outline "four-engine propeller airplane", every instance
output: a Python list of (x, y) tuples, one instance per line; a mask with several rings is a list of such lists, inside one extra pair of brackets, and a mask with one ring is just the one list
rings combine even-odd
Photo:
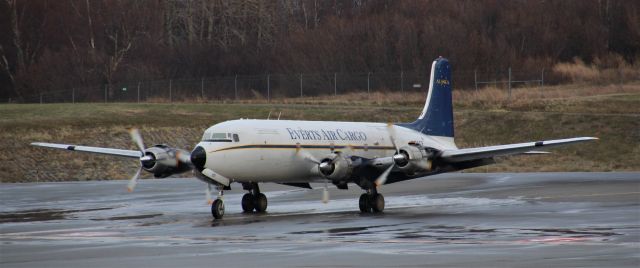
[[(403, 181), (436, 174), (466, 169), (494, 163), (494, 157), (510, 155), (544, 153), (536, 150), (597, 139), (593, 137), (581, 137), (472, 148), (459, 149), (454, 142), (454, 130), (450, 65), (446, 59), (440, 57), (433, 62), (430, 77), (430, 83), (425, 105), (417, 120), (411, 123), (388, 124), (382, 123), (270, 120), (231, 120), (214, 125), (206, 130), (201, 140), (191, 152), (163, 145), (155, 145), (146, 149), (138, 130), (131, 130), (131, 137), (140, 150), (129, 150), (36, 142), (31, 145), (133, 158), (138, 158), (141, 166), (129, 182), (128, 190), (132, 191), (142, 170), (152, 173), (158, 178), (193, 170), (197, 178), (207, 183), (207, 199), (211, 200), (211, 187), (215, 186), (218, 191), (218, 198), (210, 204), (214, 219), (222, 218), (225, 210), (222, 195), (232, 182), (239, 182), (248, 193), (243, 196), (241, 204), (244, 212), (264, 212), (267, 208), (267, 197), (260, 192), (258, 183), (271, 182), (311, 189), (310, 182), (331, 182), (340, 189), (346, 189), (351, 182), (366, 191), (359, 197), (359, 208), (362, 213), (382, 212), (385, 206), (384, 197), (377, 191), (381, 185)], [(324, 199), (329, 198), (325, 186)]]

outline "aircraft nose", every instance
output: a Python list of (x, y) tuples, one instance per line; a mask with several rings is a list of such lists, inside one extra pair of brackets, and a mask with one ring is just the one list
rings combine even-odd
[(191, 152), (191, 156), (190, 158), (191, 162), (198, 171), (202, 171), (204, 168), (206, 161), (206, 152), (204, 148), (200, 146), (198, 146)]

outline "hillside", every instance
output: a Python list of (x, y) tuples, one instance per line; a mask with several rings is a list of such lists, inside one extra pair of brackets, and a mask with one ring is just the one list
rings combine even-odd
[[(132, 127), (139, 127), (147, 144), (163, 143), (191, 150), (206, 127), (221, 121), (240, 118), (266, 118), (271, 111), (271, 119), (280, 114), (283, 119), (369, 121), (387, 122), (412, 121), (421, 110), (424, 100), (423, 93), (401, 94), (346, 95), (333, 98), (281, 99), (269, 104), (257, 101), (243, 103), (115, 104), (22, 104), (0, 105), (0, 146), (4, 152), (0, 157), (0, 182), (11, 182), (120, 179), (128, 179), (135, 171), (138, 162), (125, 159), (29, 147), (32, 141), (56, 142), (135, 149), (126, 130)], [(640, 171), (640, 84), (629, 84), (624, 86), (564, 86), (545, 89), (544, 98), (532, 89), (521, 89), (514, 92), (511, 101), (507, 101), (505, 93), (495, 89), (486, 89), (479, 92), (454, 92), (456, 141), (459, 147), (478, 146), (577, 136), (598, 136), (600, 141), (553, 150), (553, 155), (516, 157), (500, 161), (497, 165), (474, 169), (469, 172), (582, 171)]]

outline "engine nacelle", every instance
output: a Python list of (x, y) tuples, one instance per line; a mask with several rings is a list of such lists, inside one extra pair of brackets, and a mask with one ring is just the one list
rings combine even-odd
[(353, 170), (353, 161), (349, 158), (347, 158), (340, 154), (332, 153), (323, 158), (318, 166), (320, 173), (326, 178), (335, 181), (346, 180), (350, 178)]
[(413, 174), (417, 172), (421, 172), (430, 171), (432, 167), (432, 160), (428, 158), (430, 157), (430, 153), (424, 148), (420, 146), (404, 146), (399, 149), (399, 155), (403, 157), (395, 157), (394, 155), (394, 160), (398, 168), (407, 174)]
[(175, 174), (184, 172), (190, 169), (189, 165), (180, 161), (180, 154), (188, 156), (189, 152), (183, 150), (170, 147), (166, 145), (153, 145), (155, 146), (145, 149), (145, 156), (149, 156), (152, 160), (142, 161), (142, 167), (147, 171), (154, 174), (155, 177), (163, 178)]

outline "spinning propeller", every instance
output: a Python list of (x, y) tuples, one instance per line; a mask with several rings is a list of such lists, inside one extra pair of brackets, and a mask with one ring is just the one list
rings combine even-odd
[(376, 187), (378, 187), (385, 184), (387, 180), (388, 176), (393, 168), (396, 167), (397, 163), (405, 161), (408, 161), (408, 157), (404, 154), (400, 152), (399, 148), (396, 143), (396, 136), (395, 129), (392, 123), (387, 124), (387, 129), (390, 141), (395, 149), (395, 153), (392, 157), (393, 163), (376, 179), (374, 183)]
[(151, 155), (146, 155), (145, 150), (146, 150), (144, 144), (143, 140), (137, 128), (132, 128), (129, 132), (133, 142), (137, 145), (141, 152), (140, 165), (133, 177), (129, 181), (127, 188), (129, 192), (132, 192), (137, 184), (137, 181), (141, 173), (143, 166), (148, 165), (154, 162), (155, 158)]

